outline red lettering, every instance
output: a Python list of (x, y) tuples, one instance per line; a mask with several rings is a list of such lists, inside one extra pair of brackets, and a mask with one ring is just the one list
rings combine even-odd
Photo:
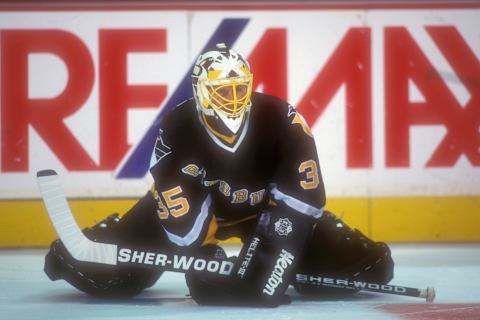
[(131, 52), (166, 52), (166, 29), (157, 30), (100, 30), (100, 139), (100, 165), (102, 169), (107, 170), (115, 169), (130, 147), (127, 137), (127, 111), (131, 108), (158, 108), (167, 95), (167, 85), (127, 85), (127, 54)]
[(372, 166), (372, 126), (371, 95), (371, 52), (370, 28), (352, 28), (347, 33), (304, 96), (298, 104), (298, 109), (310, 126), (314, 125), (342, 84), (346, 86), (346, 120), (347, 142), (347, 168), (368, 168)]
[(286, 30), (283, 28), (275, 29), (273, 28), (266, 31), (253, 50), (248, 59), (250, 64), (251, 70), (254, 75), (254, 90), (262, 84), (264, 93), (276, 96), (287, 101), (287, 59), (286, 36)]
[[(68, 32), (57, 30), (2, 30), (1, 35), (1, 84), (2, 99), (1, 108), (2, 114), (1, 121), (2, 143), (2, 172), (28, 171), (28, 151), (29, 147), (28, 128), (30, 124), (44, 140), (65, 166), (69, 170), (95, 169), (96, 165), (64, 123), (64, 119), (78, 110), (84, 103), (88, 97), (93, 84), (94, 74), (93, 63), (87, 48), (79, 38)], [(53, 54), (62, 59), (68, 70), (68, 82), (63, 92), (53, 99), (28, 99), (28, 55), (32, 53), (48, 53)]]
[[(447, 133), (425, 166), (432, 167), (453, 166), (462, 153), (475, 165), (480, 165), (480, 156), (478, 151), (479, 139), (478, 127), (479, 123), (478, 98), (479, 93), (478, 82), (480, 69), (478, 62), (457, 31), (451, 27), (432, 27), (427, 29), (440, 49), (464, 83), (472, 96), (466, 107), (462, 108), (434, 68), (406, 29), (402, 27), (385, 28), (385, 75), (386, 89), (385, 93), (386, 101), (385, 111), (386, 135), (386, 167), (408, 167), (410, 163), (409, 142), (409, 128), (414, 125), (424, 125), (441, 124), (447, 128)], [(413, 81), (425, 98), (425, 102), (409, 102), (408, 84), (409, 80)]]
[(480, 166), (480, 63), (474, 54), (456, 28), (449, 26), (445, 27), (428, 27), (427, 30), (432, 38), (469, 92), (470, 98), (466, 105), (462, 108), (459, 104), (453, 105), (449, 108), (448, 120), (454, 117), (456, 125), (454, 130), (451, 128), (426, 165), (433, 167), (454, 165), (463, 152), (474, 166)]

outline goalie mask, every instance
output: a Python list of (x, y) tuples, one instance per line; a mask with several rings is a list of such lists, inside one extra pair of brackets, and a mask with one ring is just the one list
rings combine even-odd
[(193, 69), (192, 80), (194, 96), (196, 101), (197, 107), (205, 116), (218, 116), (225, 125), (233, 134), (237, 133), (243, 122), (246, 113), (249, 109), (251, 105), (250, 99), (252, 91), (252, 75), (247, 61), (241, 57), (238, 53), (222, 44), (217, 44), (215, 49), (206, 51), (198, 57)]

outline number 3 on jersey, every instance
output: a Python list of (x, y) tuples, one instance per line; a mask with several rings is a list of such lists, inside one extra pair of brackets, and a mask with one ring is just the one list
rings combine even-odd
[(299, 167), (298, 170), (299, 173), (304, 173), (305, 171), (306, 176), (306, 180), (301, 180), (300, 183), (303, 189), (314, 189), (318, 187), (319, 183), (318, 168), (316, 162), (313, 160), (307, 160), (309, 161), (302, 162)]
[(188, 213), (190, 206), (186, 198), (178, 196), (183, 192), (181, 185), (160, 193), (162, 196), (161, 198), (156, 190), (153, 193), (154, 197), (158, 204), (159, 209), (157, 211), (158, 215), (160, 219), (167, 219), (171, 214), (174, 218), (178, 218)]

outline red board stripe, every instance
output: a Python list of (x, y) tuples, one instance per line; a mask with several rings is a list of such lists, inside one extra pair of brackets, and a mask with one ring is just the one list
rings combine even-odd
[(385, 304), (376, 306), (375, 309), (379, 309), (390, 314), (397, 316), (401, 319), (410, 320), (432, 320), (471, 319), (480, 319), (480, 304), (465, 304), (461, 303), (449, 304), (438, 304), (434, 303), (430, 304), (424, 303), (422, 304)]

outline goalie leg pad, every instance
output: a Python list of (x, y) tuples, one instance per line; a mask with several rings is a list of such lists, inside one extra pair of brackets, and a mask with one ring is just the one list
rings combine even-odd
[(122, 267), (77, 261), (70, 255), (60, 240), (56, 240), (52, 244), (49, 252), (46, 256), (44, 270), (48, 277), (52, 280), (56, 280), (63, 279), (76, 288), (90, 295), (98, 297), (118, 298), (134, 296), (138, 294), (144, 289), (151, 286), (161, 275), (161, 270), (129, 267)]
[[(163, 271), (157, 268), (146, 269), (141, 266), (116, 266), (77, 261), (70, 254), (59, 238), (53, 242), (45, 259), (44, 271), (51, 280), (63, 279), (78, 289), (91, 295), (99, 297), (125, 297), (137, 295), (144, 289), (153, 285), (158, 279)], [(166, 242), (157, 224), (159, 220), (154, 217), (154, 201), (150, 194), (146, 194), (121, 220), (117, 214), (111, 215), (94, 226), (83, 230), (83, 232), (90, 240), (108, 243), (126, 244), (132, 246), (159, 248)]]
[[(391, 256), (389, 247), (385, 243), (372, 241), (357, 229), (352, 229), (332, 213), (325, 211), (323, 216), (316, 224), (306, 247), (298, 269), (298, 273), (327, 276), (335, 278), (344, 278), (382, 284), (388, 283), (393, 277), (394, 263)], [(295, 284), (295, 289), (302, 294), (347, 294), (355, 291), (350, 290), (325, 288), (307, 284)]]

